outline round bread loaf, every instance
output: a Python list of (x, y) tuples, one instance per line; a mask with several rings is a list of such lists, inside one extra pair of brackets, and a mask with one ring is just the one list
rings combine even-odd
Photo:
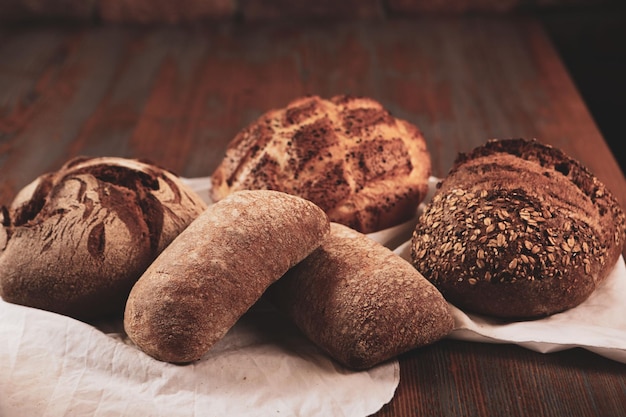
[(223, 160), (212, 175), (212, 199), (217, 202), (234, 191), (246, 189), (272, 189), (299, 196), (311, 201), (323, 209), (332, 221), (343, 224), (364, 233), (368, 233), (396, 225), (415, 216), (417, 207), (426, 195), (431, 167), (430, 157), (424, 138), (416, 126), (394, 117), (377, 102), (368, 98), (337, 96), (327, 100), (312, 96), (298, 99), (288, 104), (285, 108), (268, 112), (239, 133), (228, 146)]
[(415, 267), (440, 290), (449, 301), (464, 310), (502, 318), (521, 319), (541, 317), (572, 308), (584, 301), (608, 274), (620, 256), (625, 238), (625, 216), (617, 201), (599, 180), (580, 164), (556, 148), (533, 141), (511, 139), (507, 140), (491, 140), (467, 154), (460, 154), (418, 222), (412, 238), (412, 259)]
[(5, 301), (52, 311), (84, 320), (97, 319), (110, 314), (123, 314), (125, 302), (132, 286), (158, 254), (206, 208), (206, 204), (172, 173), (151, 164), (129, 159), (110, 157), (77, 158), (68, 162), (56, 172), (42, 175), (19, 192), (9, 209), (5, 211), (4, 231), (7, 236), (0, 258), (0, 294)]

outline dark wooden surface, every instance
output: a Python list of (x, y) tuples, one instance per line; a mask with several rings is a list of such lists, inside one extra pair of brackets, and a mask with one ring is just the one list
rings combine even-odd
[[(533, 137), (559, 147), (591, 169), (626, 205), (626, 180), (541, 26), (534, 19), (502, 18), (449, 18), (318, 24), (228, 24), (186, 28), (110, 26), (3, 26), (0, 30), (0, 204), (8, 205), (17, 191), (41, 173), (55, 169), (75, 155), (110, 155), (147, 158), (187, 177), (208, 176), (220, 161), (226, 144), (236, 132), (264, 112), (306, 93), (327, 96), (346, 93), (372, 96), (395, 114), (416, 124), (423, 130), (433, 159), (433, 175), (444, 176), (458, 152), (467, 151), (492, 137)], [(377, 414), (384, 416), (626, 416), (626, 366), (579, 349), (544, 355), (515, 346), (483, 344), (446, 340), (401, 356), (401, 381), (394, 399)]]

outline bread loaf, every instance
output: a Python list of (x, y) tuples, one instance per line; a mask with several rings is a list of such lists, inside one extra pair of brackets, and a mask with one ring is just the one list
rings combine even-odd
[(5, 243), (0, 258), (0, 294), (5, 301), (52, 311), (84, 320), (94, 320), (113, 314), (122, 316), (127, 296), (133, 284), (157, 255), (194, 219), (206, 208), (206, 204), (174, 174), (152, 164), (135, 160), (112, 157), (77, 158), (68, 162), (57, 171), (42, 175), (19, 192), (9, 209), (5, 211), (4, 231)]
[(245, 189), (272, 189), (300, 196), (313, 202), (322, 208), (332, 221), (344, 224), (365, 234), (399, 224), (415, 216), (417, 207), (427, 194), (431, 163), (425, 140), (417, 127), (403, 120), (395, 118), (374, 99), (340, 96), (326, 100), (314, 95), (294, 100), (282, 109), (269, 111), (238, 134), (229, 144), (223, 161), (212, 174), (212, 199), (218, 201), (234, 191)]
[(415, 267), (438, 288), (450, 302), (468, 311), (509, 319), (525, 319), (545, 316), (575, 307), (587, 298), (609, 273), (620, 255), (625, 239), (625, 216), (616, 200), (600, 181), (578, 162), (553, 147), (521, 139), (492, 140), (468, 153), (459, 155), (452, 168), (418, 222), (412, 239), (412, 256)]
[(408, 262), (388, 249), (360, 233), (338, 223), (331, 223), (331, 232), (322, 245), (270, 287), (268, 293), (277, 306), (286, 313), (303, 332), (311, 340), (339, 362), (353, 369), (366, 369), (414, 348), (432, 343), (446, 335), (452, 330), (454, 323), (446, 302), (437, 289), (431, 284)]
[(269, 285), (282, 276), (285, 272), (315, 249), (329, 230), (329, 222), (324, 212), (309, 201), (280, 192), (263, 190), (238, 192), (211, 206), (171, 243), (140, 278), (131, 291), (125, 311), (124, 326), (129, 338), (143, 351), (159, 360), (175, 363), (185, 363), (197, 360), (209, 350), (262, 295)]

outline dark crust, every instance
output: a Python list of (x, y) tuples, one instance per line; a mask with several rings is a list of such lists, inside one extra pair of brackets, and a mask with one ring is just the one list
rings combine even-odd
[[(9, 237), (4, 252), (0, 254), (0, 290), (4, 300), (52, 311), (88, 321), (111, 315), (121, 315), (130, 288), (165, 245), (200, 213), (207, 206), (171, 174), (157, 166), (121, 158), (100, 158), (78, 157), (69, 161), (58, 171), (39, 176), (30, 197), (14, 205), (8, 214), (10, 218), (4, 229)], [(165, 194), (160, 194), (160, 180), (168, 186)], [(32, 254), (32, 260), (22, 256), (24, 247)], [(159, 201), (160, 195), (166, 195), (167, 201)], [(130, 247), (120, 248), (130, 242)]]
[(342, 126), (346, 134), (350, 137), (358, 138), (360, 136), (368, 133), (372, 126), (379, 124), (385, 124), (391, 126), (395, 123), (395, 120), (391, 114), (381, 109), (364, 108), (362, 109), (356, 109), (344, 110), (342, 113), (343, 124)]
[(312, 123), (303, 125), (296, 131), (291, 140), (291, 148), (292, 153), (289, 159), (289, 164), (293, 171), (294, 179), (298, 177), (306, 166), (312, 159), (324, 154), (325, 150), (337, 143), (338, 139), (331, 121), (326, 117), (321, 117)]
[[(102, 206), (117, 214), (124, 222), (133, 235), (139, 235), (146, 232), (144, 230), (147, 226), (150, 244), (150, 258), (154, 259), (158, 253), (158, 249), (164, 220), (164, 209), (162, 204), (151, 192), (159, 189), (159, 179), (165, 179), (161, 169), (147, 165), (144, 166), (144, 171), (117, 165), (98, 164), (79, 167), (75, 164), (70, 165), (78, 168), (70, 170), (65, 176), (58, 179), (58, 184), (62, 184), (70, 178), (78, 178), (82, 175), (88, 175), (97, 179), (103, 185), (97, 189)], [(128, 201), (120, 201), (110, 198), (110, 187), (121, 188), (122, 194), (127, 196)], [(174, 186), (175, 204), (180, 202), (180, 192), (177, 185), (168, 180), (167, 183)], [(133, 212), (130, 216), (126, 214), (129, 210)], [(138, 207), (139, 212), (135, 213)]]
[(395, 176), (408, 176), (413, 168), (407, 149), (402, 139), (398, 138), (389, 138), (388, 140), (379, 142), (370, 141), (359, 144), (349, 155), (346, 155), (346, 161), (352, 168), (357, 186), (357, 190), (363, 189), (371, 182), (376, 180), (380, 181), (388, 179), (392, 181)]
[(617, 204), (617, 200), (605, 190), (604, 185), (584, 166), (578, 161), (568, 156), (561, 150), (552, 146), (540, 143), (536, 140), (514, 139), (505, 140), (488, 140), (484, 146), (475, 148), (472, 152), (459, 154), (453, 165), (450, 174), (469, 160), (480, 158), (500, 153), (506, 153), (528, 161), (534, 162), (545, 168), (550, 169), (565, 176), (595, 203), (598, 196), (614, 200), (611, 205)]
[(13, 213), (10, 216), (10, 224), (14, 226), (20, 226), (32, 220), (40, 213), (46, 202), (46, 198), (50, 191), (53, 185), (53, 174), (44, 174), (39, 179), (39, 181), (31, 199), (25, 204)]
[(416, 226), (412, 243), (412, 257), (415, 267), (440, 289), (446, 298), (466, 310), (499, 317), (517, 319), (540, 317), (569, 309), (583, 302), (608, 274), (620, 255), (626, 234), (626, 224), (623, 211), (603, 185), (578, 162), (571, 159), (555, 148), (533, 141), (517, 140), (491, 141), (467, 154), (460, 155)]
[(293, 194), (301, 195), (302, 197), (314, 202), (326, 212), (330, 211), (344, 200), (350, 196), (351, 188), (345, 170), (344, 164), (338, 162), (334, 163), (330, 160), (324, 170), (324, 174), (317, 176), (315, 180), (307, 180), (301, 188), (291, 190)]

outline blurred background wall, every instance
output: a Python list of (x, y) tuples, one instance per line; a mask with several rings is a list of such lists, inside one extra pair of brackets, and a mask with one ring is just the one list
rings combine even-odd
[(182, 25), (208, 24), (226, 19), (240, 23), (281, 19), (323, 20), (328, 19), (388, 19), (430, 15), (474, 15), (478, 14), (501, 15), (532, 15), (540, 19), (562, 58), (590, 111), (625, 173), (626, 153), (621, 153), (623, 115), (626, 111), (626, 0), (70, 0), (69, 0), (0, 0), (0, 27), (28, 24), (54, 23), (99, 25), (108, 24), (152, 25), (157, 24)]
[(624, 0), (338, 0), (144, 0), (0, 0), (0, 19), (17, 21), (63, 19), (67, 20), (91, 22), (176, 23), (228, 18), (251, 20), (283, 18), (382, 18), (420, 14), (499, 13), (533, 12), (561, 10), (588, 9), (620, 4)]

